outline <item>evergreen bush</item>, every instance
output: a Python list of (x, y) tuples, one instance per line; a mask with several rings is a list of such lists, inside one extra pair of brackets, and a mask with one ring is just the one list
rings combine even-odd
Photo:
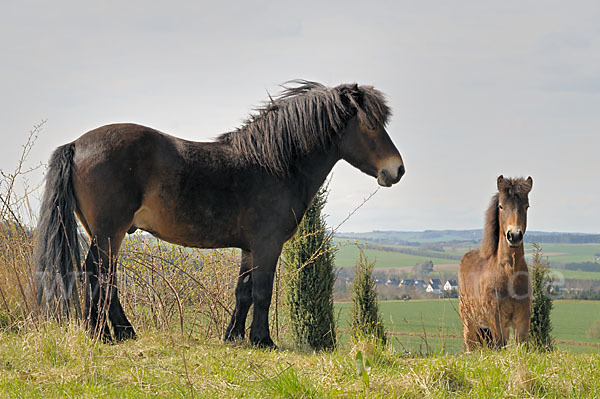
[(331, 236), (327, 231), (322, 211), (327, 199), (327, 187), (320, 189), (299, 225), (297, 233), (285, 246), (283, 252), (283, 257), (286, 269), (286, 302), (295, 343), (297, 347), (318, 350), (334, 349), (336, 343), (336, 333), (333, 302), (333, 288), (336, 276), (334, 268), (334, 256), (331, 243)]
[(533, 243), (533, 257), (530, 269), (530, 274), (533, 298), (532, 304), (529, 337), (529, 343), (535, 349), (548, 351), (553, 349), (553, 339), (551, 335), (552, 325), (550, 315), (553, 306), (552, 297), (552, 280), (549, 274), (550, 271), (548, 261), (543, 258), (541, 247), (537, 243)]
[(386, 336), (383, 321), (380, 315), (375, 286), (375, 280), (372, 273), (375, 262), (369, 262), (361, 249), (359, 259), (356, 264), (354, 274), (354, 278), (352, 286), (352, 300), (353, 304), (351, 317), (352, 323), (351, 329), (354, 337), (358, 339), (365, 337), (374, 338), (382, 344), (386, 343)]

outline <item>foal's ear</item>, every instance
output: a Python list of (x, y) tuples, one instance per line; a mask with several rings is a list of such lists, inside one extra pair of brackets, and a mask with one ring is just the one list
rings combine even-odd
[(533, 184), (533, 180), (531, 176), (530, 176), (526, 179), (525, 183), (525, 187), (528, 193), (529, 192), (530, 192), (532, 188)]
[(506, 184), (505, 180), (503, 176), (504, 175), (499, 175), (497, 179), (497, 185), (498, 191), (502, 191)]

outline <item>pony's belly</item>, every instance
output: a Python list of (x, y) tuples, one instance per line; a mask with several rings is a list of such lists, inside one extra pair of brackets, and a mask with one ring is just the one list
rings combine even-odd
[[(135, 212), (133, 220), (133, 227), (146, 231), (158, 238), (168, 242), (189, 247), (208, 248), (243, 247), (238, 237), (226, 228), (227, 223), (223, 223), (217, 232), (214, 228), (207, 228), (206, 223), (195, 223), (191, 220), (186, 223), (175, 221), (152, 208), (143, 205)], [(218, 236), (218, 240), (214, 238)]]

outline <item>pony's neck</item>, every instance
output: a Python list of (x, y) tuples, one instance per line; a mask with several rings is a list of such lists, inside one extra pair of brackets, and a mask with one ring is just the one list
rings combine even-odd
[(336, 146), (334, 144), (329, 148), (316, 150), (299, 160), (296, 164), (295, 172), (293, 178), (298, 179), (303, 188), (300, 194), (303, 200), (309, 203), (318, 190), (323, 184), (334, 166), (341, 158)]
[(498, 263), (499, 265), (503, 266), (509, 270), (520, 271), (527, 270), (527, 265), (525, 261), (524, 250), (524, 246), (522, 242), (517, 248), (511, 248), (505, 239), (503, 234), (499, 234), (499, 238), (497, 255)]

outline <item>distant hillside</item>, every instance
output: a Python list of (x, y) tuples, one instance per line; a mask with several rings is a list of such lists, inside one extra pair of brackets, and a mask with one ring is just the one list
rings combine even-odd
[[(351, 239), (364, 240), (381, 244), (394, 245), (410, 245), (417, 246), (428, 243), (439, 243), (464, 242), (477, 243), (481, 240), (482, 234), (482, 229), (476, 229), (474, 230), (426, 230), (421, 232), (383, 231), (376, 230), (371, 232), (359, 233), (350, 232), (348, 233), (336, 233), (336, 238), (343, 239)], [(575, 244), (596, 244), (600, 243), (600, 234), (549, 232), (531, 231), (526, 234), (525, 239), (526, 242)]]

